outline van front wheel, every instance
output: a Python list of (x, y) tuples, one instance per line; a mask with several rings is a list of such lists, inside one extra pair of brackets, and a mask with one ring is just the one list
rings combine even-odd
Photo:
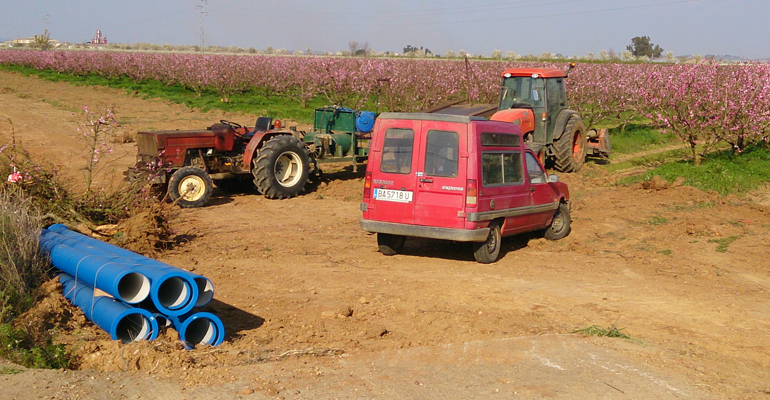
[(494, 262), (498, 259), (500, 253), (502, 237), (500, 225), (497, 223), (493, 223), (489, 225), (490, 232), (485, 242), (473, 242), (474, 256), (477, 262), (486, 264)]
[(571, 231), (571, 219), (569, 209), (565, 204), (560, 204), (558, 209), (556, 211), (550, 224), (544, 233), (544, 237), (549, 240), (559, 240), (568, 236)]
[(383, 255), (390, 256), (397, 254), (403, 251), (403, 249), (405, 242), (405, 236), (381, 233), (377, 233), (377, 239), (379, 250)]

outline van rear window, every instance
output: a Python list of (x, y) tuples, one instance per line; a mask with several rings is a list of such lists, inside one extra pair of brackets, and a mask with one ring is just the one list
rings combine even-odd
[(482, 155), (482, 184), (487, 187), (492, 186), (519, 184), (523, 184), (522, 160), (520, 152), (484, 152)]
[(481, 138), (481, 142), (482, 146), (488, 146), (511, 147), (516, 147), (520, 146), (520, 136), (515, 134), (495, 133), (482, 133)]
[(413, 150), (414, 133), (412, 129), (392, 128), (388, 128), (385, 133), (381, 160), (380, 165), (380, 171), (386, 173), (407, 174), (411, 173)]
[(428, 176), (445, 177), (457, 177), (458, 167), (459, 136), (457, 132), (448, 131), (430, 130), (427, 134), (425, 157), (424, 173)]

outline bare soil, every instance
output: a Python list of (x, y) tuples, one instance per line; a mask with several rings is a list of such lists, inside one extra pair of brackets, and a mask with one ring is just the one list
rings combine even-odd
[[(216, 287), (215, 301), (207, 308), (222, 318), (228, 333), (224, 345), (183, 351), (172, 329), (156, 341), (124, 345), (112, 341), (60, 298), (55, 282), (48, 283), (48, 295), (23, 323), (48, 325), (75, 356), (78, 371), (34, 371), (2, 364), (0, 379), (13, 398), (428, 398), (621, 398), (692, 398), (767, 399), (770, 395), (770, 271), (767, 260), (770, 237), (770, 191), (763, 189), (744, 197), (724, 196), (661, 180), (631, 187), (615, 186), (615, 177), (596, 164), (589, 164), (578, 173), (559, 176), (572, 190), (573, 233), (563, 241), (551, 242), (532, 236), (506, 238), (501, 261), (486, 266), (475, 262), (469, 245), (431, 240), (408, 240), (404, 254), (388, 257), (377, 252), (376, 238), (358, 228), (361, 175), (345, 169), (326, 174), (323, 182), (294, 200), (272, 201), (253, 193), (229, 194), (217, 191), (206, 208), (180, 210), (172, 223), (181, 244), (157, 256), (159, 260), (209, 277)], [(112, 89), (71, 86), (0, 72), (0, 133), (6, 141), (13, 125), (16, 136), (32, 154), (61, 166), (75, 187), (82, 181), (83, 149), (70, 115), (85, 106), (111, 106), (128, 131), (202, 127), (224, 118), (249, 125), (257, 116), (216, 112), (204, 113), (162, 101), (141, 99)], [(109, 187), (133, 161), (134, 144), (119, 144), (99, 182)], [(573, 332), (593, 325), (618, 328), (631, 339), (586, 337)]]

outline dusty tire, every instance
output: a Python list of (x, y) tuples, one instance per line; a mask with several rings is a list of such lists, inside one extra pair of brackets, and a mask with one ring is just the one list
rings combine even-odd
[(477, 262), (486, 264), (495, 262), (499, 257), (502, 240), (501, 229), (500, 224), (492, 222), (489, 227), (490, 231), (486, 241), (482, 242), (474, 242), (473, 244), (474, 256)]
[(583, 165), (585, 160), (587, 149), (587, 137), (585, 125), (578, 115), (573, 115), (568, 120), (563, 133), (561, 137), (553, 144), (555, 153), (555, 162), (554, 167), (561, 172), (578, 172)]
[(213, 190), (213, 184), (208, 174), (203, 170), (199, 168), (191, 166), (186, 166), (174, 172), (169, 180), (168, 185), (168, 190), (169, 198), (183, 208), (193, 208), (205, 205), (210, 198)]
[(377, 233), (377, 240), (379, 248), (379, 252), (384, 255), (391, 256), (402, 252), (405, 242), (406, 236), (381, 233)]
[(559, 240), (568, 236), (571, 231), (571, 218), (568, 207), (564, 204), (560, 204), (552, 219), (551, 223), (544, 232), (544, 237), (549, 240)]
[(266, 197), (272, 199), (284, 199), (294, 197), (301, 193), (308, 180), (309, 169), (309, 160), (307, 151), (301, 141), (292, 136), (282, 135), (269, 139), (262, 148), (258, 149), (254, 159), (252, 172), (254, 177), (254, 183), (258, 190)]

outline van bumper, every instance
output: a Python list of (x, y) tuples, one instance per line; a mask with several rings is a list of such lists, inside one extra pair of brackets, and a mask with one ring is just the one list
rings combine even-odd
[(445, 228), (422, 226), (387, 222), (375, 221), (362, 219), (358, 222), (362, 230), (369, 232), (427, 238), (449, 240), (463, 242), (484, 242), (489, 236), (489, 228), (472, 229), (461, 229)]

